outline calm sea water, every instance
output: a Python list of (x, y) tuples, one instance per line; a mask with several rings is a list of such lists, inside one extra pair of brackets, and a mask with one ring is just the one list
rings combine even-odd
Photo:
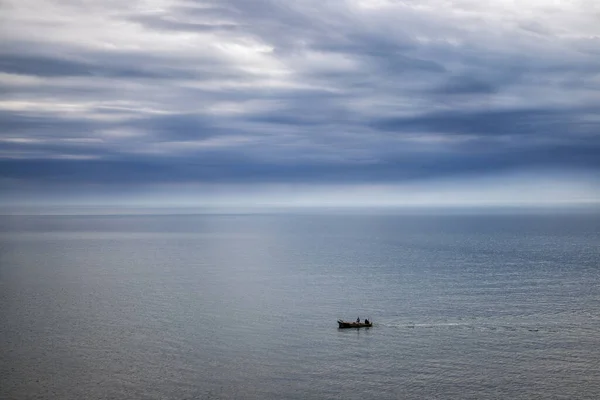
[[(0, 217), (0, 399), (358, 399), (579, 399), (600, 397), (600, 216), (591, 214), (553, 215), (331, 215), (318, 213), (299, 215), (46, 216), (10, 216)], [(337, 330), (336, 319), (371, 318), (376, 326), (367, 330)]]

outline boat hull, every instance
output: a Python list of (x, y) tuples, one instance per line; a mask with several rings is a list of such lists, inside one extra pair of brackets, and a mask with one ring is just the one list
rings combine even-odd
[(361, 328), (369, 328), (373, 326), (372, 322), (366, 323), (349, 322), (341, 320), (337, 320), (339, 329)]

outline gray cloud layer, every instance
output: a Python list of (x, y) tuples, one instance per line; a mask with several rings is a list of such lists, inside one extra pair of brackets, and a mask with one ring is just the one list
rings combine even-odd
[(539, 0), (515, 7), (512, 2), (446, 1), (341, 0), (296, 2), (264, 0), (98, 2), (17, 0), (2, 2), (0, 58), (0, 176), (4, 182), (149, 183), (174, 182), (388, 182), (523, 169), (600, 169), (600, 52), (600, 8), (593, 0), (548, 4)]

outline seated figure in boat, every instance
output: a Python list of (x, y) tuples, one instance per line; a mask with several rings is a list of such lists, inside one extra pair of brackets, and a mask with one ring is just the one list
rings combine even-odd
[(369, 320), (367, 319), (365, 319), (364, 323), (368, 325), (369, 324)]
[(360, 323), (360, 318), (358, 317), (356, 321), (356, 323)]

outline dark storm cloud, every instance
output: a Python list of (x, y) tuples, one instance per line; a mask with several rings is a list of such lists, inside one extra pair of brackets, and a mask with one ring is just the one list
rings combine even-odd
[(412, 131), (431, 132), (437, 132), (462, 135), (467, 134), (484, 136), (536, 135), (550, 138), (559, 135), (587, 134), (592, 135), (591, 140), (597, 139), (594, 134), (600, 132), (600, 121), (592, 122), (584, 122), (586, 115), (595, 115), (600, 109), (591, 110), (529, 109), (520, 109), (470, 112), (458, 111), (435, 113), (428, 113), (412, 117), (382, 119), (371, 124), (375, 128), (392, 132)]
[[(114, 62), (118, 61), (118, 55), (109, 53), (101, 54), (94, 54), (95, 60), (80, 61), (67, 59), (58, 55), (54, 56), (27, 54), (0, 54), (0, 72), (10, 74), (27, 75), (50, 78), (55, 77), (103, 77), (129, 79), (142, 78), (163, 78), (175, 76), (179, 79), (192, 77), (189, 71), (173, 68), (158, 67), (149, 63), (141, 57), (126, 61), (120, 65)], [(110, 58), (109, 63), (104, 59)]]
[(80, 137), (82, 133), (94, 128), (98, 125), (93, 122), (86, 119), (66, 119), (54, 114), (42, 114), (26, 112), (20, 112), (0, 111), (0, 138), (7, 136), (18, 134), (26, 134), (27, 138), (48, 136), (51, 137), (62, 134), (68, 136)]
[(195, 139), (199, 139), (227, 134), (227, 130), (219, 127), (217, 124), (219, 121), (209, 117), (195, 114), (187, 114), (177, 113), (177, 114), (150, 116), (125, 122), (121, 126), (127, 128), (134, 128), (147, 133), (153, 134), (155, 139), (159, 141), (175, 141)]
[(304, 1), (300, 2), (223, 0), (219, 1), (175, 1), (159, 8), (135, 3), (107, 2), (38, 2), (44, 22), (30, 18), (30, 8), (13, 0), (1, 19), (5, 28), (0, 49), (0, 87), (5, 95), (0, 105), (0, 178), (34, 181), (66, 180), (79, 183), (226, 182), (386, 182), (536, 168), (578, 168), (596, 171), (599, 166), (600, 99), (598, 95), (600, 62), (589, 39), (596, 31), (592, 13), (565, 8), (566, 16), (534, 7), (528, 15), (473, 1), (460, 6), (433, 0), (418, 3), (385, 1)]
[(436, 93), (450, 95), (475, 94), (491, 94), (496, 93), (499, 89), (500, 84), (491, 80), (486, 80), (469, 76), (465, 76), (461, 77), (456, 77), (449, 79), (446, 83), (435, 89)]
[(442, 177), (518, 170), (524, 167), (551, 168), (600, 168), (600, 161), (597, 155), (600, 150), (600, 143), (572, 143), (568, 145), (545, 145), (540, 148), (486, 147), (475, 153), (467, 146), (456, 152), (441, 154), (420, 154), (408, 153), (401, 157), (392, 157), (376, 163), (358, 164), (340, 164), (319, 162), (305, 163), (268, 162), (260, 159), (242, 156), (234, 152), (204, 153), (200, 156), (186, 157), (166, 157), (156, 158), (145, 156), (130, 157), (116, 154), (110, 159), (79, 160), (75, 159), (10, 159), (0, 160), (0, 167), (7, 178), (45, 183), (70, 181), (83, 184), (87, 182), (113, 184), (123, 183), (192, 182), (223, 183), (243, 183), (252, 182), (275, 183), (279, 182), (298, 183), (324, 183), (389, 182), (420, 179), (433, 179)]
[(124, 78), (157, 77), (156, 74), (148, 73), (134, 66), (126, 67), (115, 67), (104, 65), (95, 65), (91, 63), (67, 60), (63, 58), (45, 56), (25, 55), (5, 54), (0, 56), (0, 72), (24, 75), (32, 75), (44, 77), (77, 76), (116, 76)]

